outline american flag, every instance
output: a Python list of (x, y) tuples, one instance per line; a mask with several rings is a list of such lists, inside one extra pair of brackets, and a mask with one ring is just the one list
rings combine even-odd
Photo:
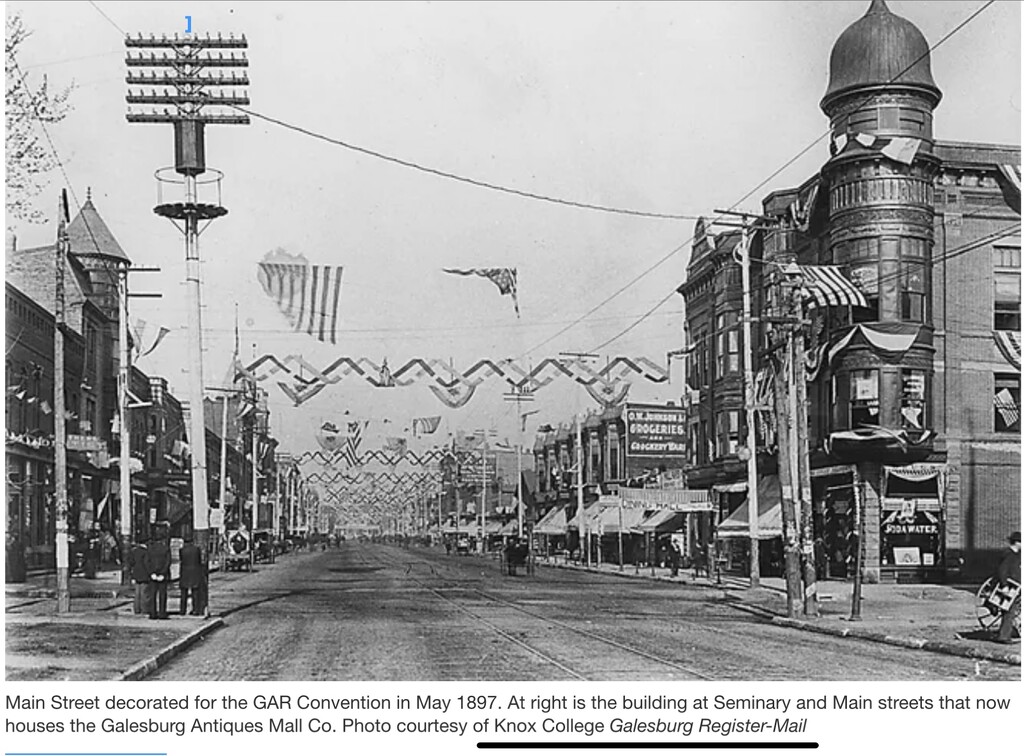
[(362, 431), (368, 423), (368, 421), (347, 422), (348, 435), (341, 449), (342, 458), (347, 462), (349, 466), (354, 467), (359, 464), (358, 450), (362, 439)]
[(260, 262), (259, 266), (258, 279), (265, 293), (274, 300), (295, 331), (304, 331), (322, 342), (337, 344), (337, 325), (343, 267), (339, 266), (321, 266), (288, 262)]
[(497, 287), (502, 295), (511, 295), (518, 318), (520, 314), (517, 295), (517, 268), (474, 268), (472, 269), (443, 269), (445, 273), (464, 276), (475, 275), (490, 279)]
[(995, 407), (999, 412), (1005, 424), (1009, 427), (1018, 423), (1020, 419), (1020, 410), (1011, 393), (1008, 389), (1004, 388), (995, 394), (994, 399), (994, 403)]

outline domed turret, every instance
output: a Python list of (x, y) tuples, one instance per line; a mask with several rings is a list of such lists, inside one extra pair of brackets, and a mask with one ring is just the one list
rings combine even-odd
[(883, 0), (873, 0), (866, 14), (843, 32), (833, 47), (830, 60), (830, 80), (820, 107), (828, 113), (833, 102), (847, 93), (884, 87), (916, 90), (932, 99), (932, 107), (941, 100), (941, 93), (931, 74), (929, 46), (922, 32), (911, 22), (892, 13)]

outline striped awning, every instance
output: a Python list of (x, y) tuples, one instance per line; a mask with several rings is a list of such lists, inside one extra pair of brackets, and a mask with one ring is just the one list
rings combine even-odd
[(807, 306), (812, 307), (854, 306), (867, 307), (867, 301), (859, 289), (834, 266), (813, 266), (803, 265), (798, 267), (803, 277), (803, 284)]

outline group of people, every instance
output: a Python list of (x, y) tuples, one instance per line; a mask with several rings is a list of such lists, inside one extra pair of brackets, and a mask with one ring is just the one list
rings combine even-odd
[[(130, 551), (128, 566), (135, 586), (134, 601), (134, 613), (139, 614), (147, 613), (152, 620), (168, 619), (168, 587), (171, 581), (171, 569), (172, 555), (167, 536), (158, 536), (150, 540), (137, 543)], [(208, 577), (205, 561), (200, 549), (188, 538), (179, 551), (179, 562), (180, 614), (185, 615), (191, 598), (191, 616), (200, 616), (206, 614)]]
[(516, 576), (518, 567), (525, 566), (529, 555), (529, 547), (527, 542), (522, 539), (512, 539), (505, 545), (504, 554), (505, 560), (509, 576)]

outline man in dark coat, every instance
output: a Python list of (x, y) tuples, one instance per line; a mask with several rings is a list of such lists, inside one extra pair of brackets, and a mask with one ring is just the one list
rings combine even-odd
[(1017, 588), (1017, 595), (1008, 611), (1003, 613), (999, 631), (996, 641), (1003, 644), (1011, 644), (1015, 621), (1019, 622), (1021, 602), (1019, 590), (1021, 582), (1021, 533), (1017, 531), (1009, 536), (1009, 548), (999, 566), (997, 574), (1001, 585)]
[(203, 614), (205, 610), (205, 590), (206, 576), (201, 551), (189, 538), (180, 549), (180, 574), (179, 578), (180, 596), (180, 613), (185, 615), (189, 598), (191, 594), (192, 604), (191, 615), (195, 616)]
[(167, 590), (171, 575), (171, 551), (165, 536), (154, 539), (148, 548), (145, 562), (150, 579), (153, 596), (150, 605), (150, 619), (167, 619)]
[(146, 561), (148, 550), (147, 544), (143, 541), (135, 544), (129, 552), (129, 567), (135, 588), (133, 609), (135, 614), (152, 614), (151, 602), (152, 598), (150, 574)]

